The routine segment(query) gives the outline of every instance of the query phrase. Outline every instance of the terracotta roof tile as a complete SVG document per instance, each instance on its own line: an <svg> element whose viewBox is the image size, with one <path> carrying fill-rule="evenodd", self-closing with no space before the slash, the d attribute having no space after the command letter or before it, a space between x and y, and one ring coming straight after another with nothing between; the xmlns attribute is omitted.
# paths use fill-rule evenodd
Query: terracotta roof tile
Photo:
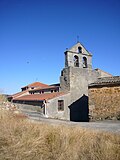
<svg viewBox="0 0 120 160"><path fill-rule="evenodd" d="M16 98L12 99L14 100L27 101L40 101L45 100L52 99L56 97L62 96L63 95L67 93L64 92L53 92L55 93L51 93L37 94L27 95Z"/></svg>
<svg viewBox="0 0 120 160"><path fill-rule="evenodd" d="M21 96L29 91L27 90L23 91L22 91L14 94L8 97L13 97L13 98Z"/></svg>
<svg viewBox="0 0 120 160"><path fill-rule="evenodd" d="M41 83L42 82L36 82L32 83L21 88L30 87L45 87L49 86L49 85Z"/></svg>
<svg viewBox="0 0 120 160"><path fill-rule="evenodd" d="M47 89L58 89L60 87L58 86L45 86L43 87L39 87L28 91L31 91L29 92L36 91Z"/></svg>

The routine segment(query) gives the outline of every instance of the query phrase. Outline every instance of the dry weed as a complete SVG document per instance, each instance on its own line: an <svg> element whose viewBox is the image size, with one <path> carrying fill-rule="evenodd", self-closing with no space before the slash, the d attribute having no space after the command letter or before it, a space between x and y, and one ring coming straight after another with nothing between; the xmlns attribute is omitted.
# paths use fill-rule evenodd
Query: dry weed
<svg viewBox="0 0 120 160"><path fill-rule="evenodd" d="M120 150L119 152L120 145L120 136L116 134L101 132L83 129L75 127L67 126L54 126L42 123L33 123L29 122L27 118L20 116L18 116L22 118L15 117L12 113L6 111L0 111L0 160L120 160Z"/></svg>

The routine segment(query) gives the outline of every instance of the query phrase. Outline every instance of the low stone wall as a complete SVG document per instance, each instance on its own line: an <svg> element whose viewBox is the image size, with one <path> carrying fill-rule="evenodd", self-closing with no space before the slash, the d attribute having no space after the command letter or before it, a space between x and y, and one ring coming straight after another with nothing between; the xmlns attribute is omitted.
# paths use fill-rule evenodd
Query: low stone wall
<svg viewBox="0 0 120 160"><path fill-rule="evenodd" d="M120 86L109 86L107 87L98 87L94 88L96 87L89 88L89 109L90 119L93 120L102 120L106 119L111 120L120 120Z"/></svg>
<svg viewBox="0 0 120 160"><path fill-rule="evenodd" d="M14 103L14 105L15 105L17 109L22 110L27 110L32 111L43 112L43 109L42 111L41 106L37 106L26 104L22 104Z"/></svg>

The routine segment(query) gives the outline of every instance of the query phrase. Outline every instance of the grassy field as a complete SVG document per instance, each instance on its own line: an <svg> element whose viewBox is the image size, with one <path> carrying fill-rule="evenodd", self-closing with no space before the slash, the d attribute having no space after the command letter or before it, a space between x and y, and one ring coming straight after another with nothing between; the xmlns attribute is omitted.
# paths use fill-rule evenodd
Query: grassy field
<svg viewBox="0 0 120 160"><path fill-rule="evenodd" d="M11 112L5 111L0 110L0 160L120 160L120 135L109 133L94 131L81 128L67 126L61 125L63 126L54 126L42 123L32 123L26 118L22 115L15 115Z"/></svg>

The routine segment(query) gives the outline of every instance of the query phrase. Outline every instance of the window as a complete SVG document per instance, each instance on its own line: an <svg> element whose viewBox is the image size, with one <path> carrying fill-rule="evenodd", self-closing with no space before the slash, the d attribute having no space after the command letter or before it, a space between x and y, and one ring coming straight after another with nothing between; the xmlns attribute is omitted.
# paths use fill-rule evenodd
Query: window
<svg viewBox="0 0 120 160"><path fill-rule="evenodd" d="M87 68L87 58L85 57L83 57L83 68Z"/></svg>
<svg viewBox="0 0 120 160"><path fill-rule="evenodd" d="M29 87L28 86L20 89L22 89L22 91L23 91L27 90Z"/></svg>
<svg viewBox="0 0 120 160"><path fill-rule="evenodd" d="M79 67L79 58L76 54L74 57L74 67Z"/></svg>
<svg viewBox="0 0 120 160"><path fill-rule="evenodd" d="M64 111L64 100L58 100L58 111Z"/></svg>
<svg viewBox="0 0 120 160"><path fill-rule="evenodd" d="M82 47L78 47L78 53L82 53Z"/></svg>

